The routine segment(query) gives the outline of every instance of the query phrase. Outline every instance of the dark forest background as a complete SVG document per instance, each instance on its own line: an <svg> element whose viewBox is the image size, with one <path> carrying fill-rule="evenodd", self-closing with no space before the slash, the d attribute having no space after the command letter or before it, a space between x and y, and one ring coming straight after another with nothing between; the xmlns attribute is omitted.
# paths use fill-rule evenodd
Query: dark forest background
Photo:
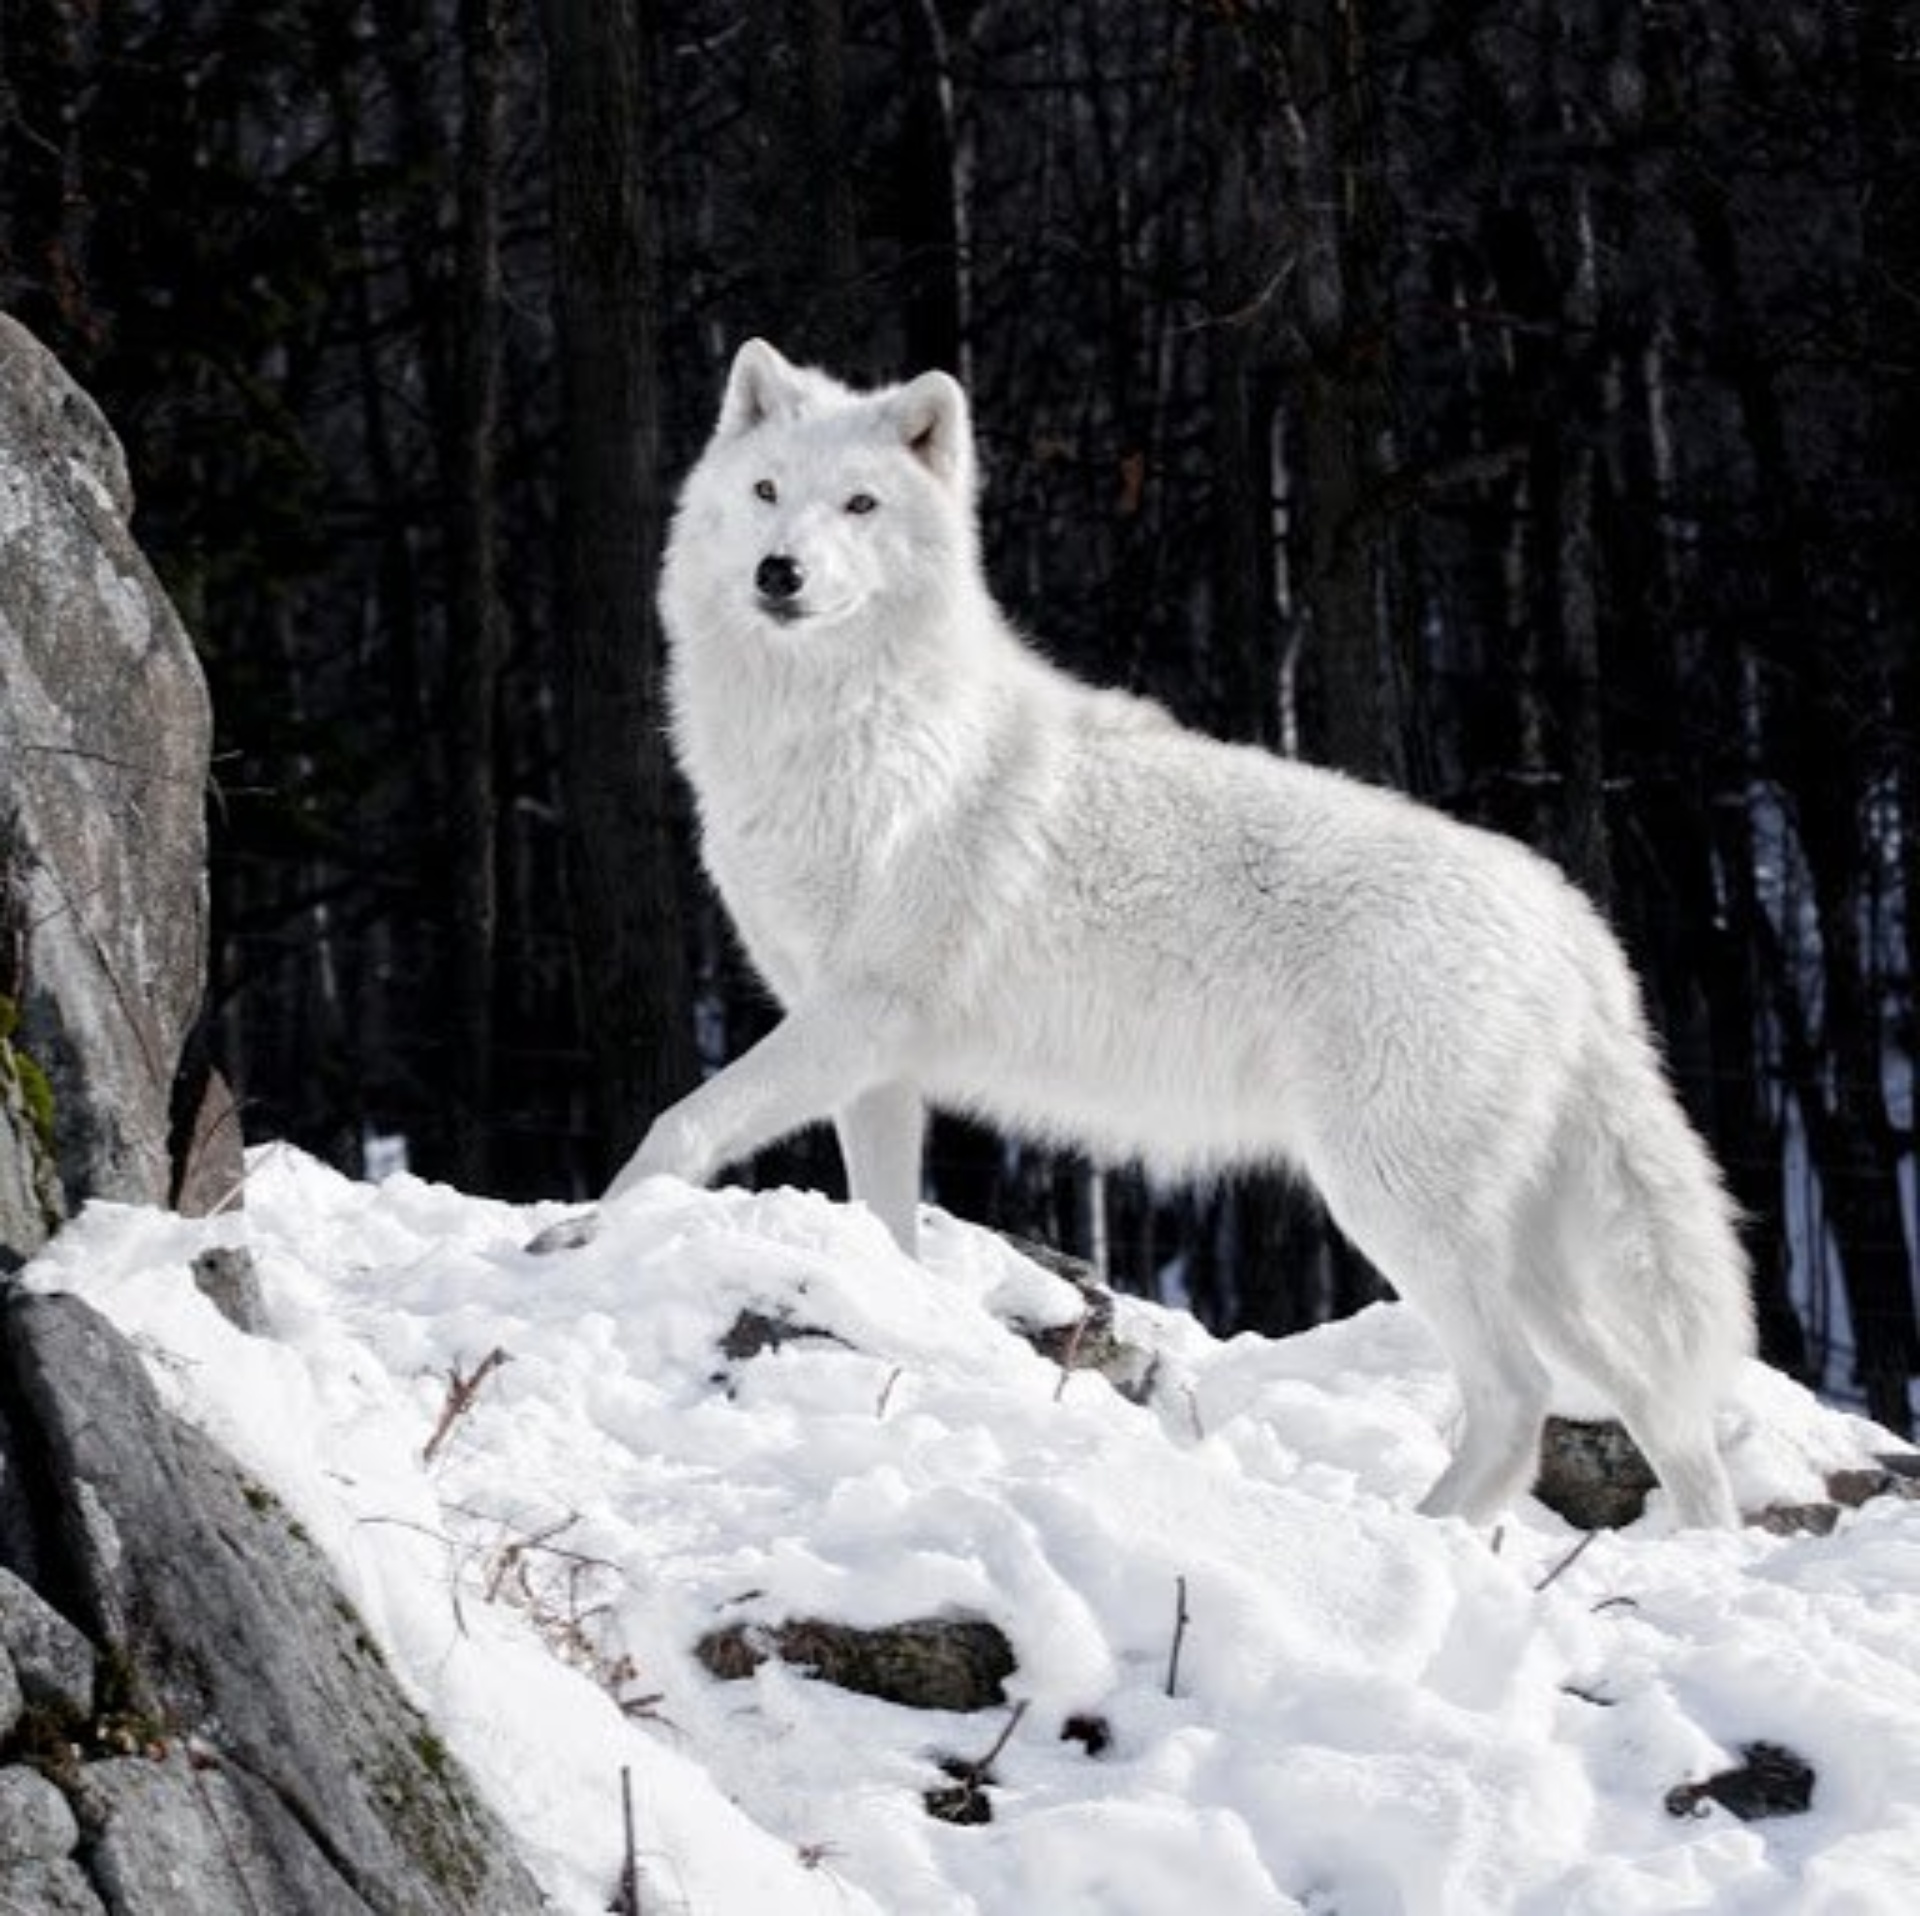
<svg viewBox="0 0 1920 1916"><path fill-rule="evenodd" d="M1604 901L1640 965L1683 1092L1749 1214L1768 1354L1906 1428L1915 1369L1913 961L1920 899L1920 21L1895 0L683 0L0 0L0 297L91 386L128 445L141 532L202 648L218 708L213 1044L257 1136L289 1136L353 1170L400 1138L416 1171L511 1195L590 1193L657 1107L769 1020L692 863L683 797L662 764L651 580L671 485L708 429L731 348L751 332L859 378L948 366L971 385L987 463L987 552L1002 601L1074 670L1156 695L1194 725L1350 768L1542 845ZM1261 1178L1178 1199L943 1124L932 1175L953 1208L1099 1253L1122 1283L1185 1295L1219 1328L1290 1329L1361 1301L1372 1284L1299 1195ZM833 1182L831 1148L805 1141L759 1169Z"/></svg>

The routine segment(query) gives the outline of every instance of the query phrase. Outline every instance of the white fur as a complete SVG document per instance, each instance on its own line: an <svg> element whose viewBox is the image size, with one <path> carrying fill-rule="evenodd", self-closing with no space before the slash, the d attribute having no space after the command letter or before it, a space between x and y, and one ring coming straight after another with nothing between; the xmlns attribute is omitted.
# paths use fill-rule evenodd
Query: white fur
<svg viewBox="0 0 1920 1916"><path fill-rule="evenodd" d="M835 1119L853 1190L913 1250L925 1106L965 1110L1009 1130L1188 1179L1255 1162L1290 1165L1318 1186L1339 1225L1429 1322L1458 1374L1465 1407L1458 1451L1423 1508L1483 1519L1529 1486L1552 1372L1596 1385L1651 1457L1684 1523L1731 1523L1736 1512L1712 1438L1713 1403L1752 1339L1745 1267L1717 1173L1664 1081L1625 957L1585 897L1530 850L1348 778L1192 735L1148 703L1074 682L1023 645L991 600L978 559L970 427L961 388L940 374L866 394L794 366L757 340L738 353L716 436L687 480L663 568L675 746L698 802L704 861L786 1018L763 1042L658 1119L608 1195L659 1172L700 1180L810 1120ZM767 554L794 560L805 577L787 620L768 615L754 581Z"/></svg>

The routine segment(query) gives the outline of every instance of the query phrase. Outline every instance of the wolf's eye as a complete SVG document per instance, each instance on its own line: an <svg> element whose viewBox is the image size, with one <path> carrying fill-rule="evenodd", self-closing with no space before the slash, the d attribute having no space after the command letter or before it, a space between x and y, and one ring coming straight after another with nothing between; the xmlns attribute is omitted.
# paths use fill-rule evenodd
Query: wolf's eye
<svg viewBox="0 0 1920 1916"><path fill-rule="evenodd" d="M767 503L777 502L778 490L775 482L767 478L762 478L756 482L753 489L756 497Z"/></svg>
<svg viewBox="0 0 1920 1916"><path fill-rule="evenodd" d="M845 510L851 514L862 515L875 511L878 502L874 496L863 491L852 494L845 502Z"/></svg>

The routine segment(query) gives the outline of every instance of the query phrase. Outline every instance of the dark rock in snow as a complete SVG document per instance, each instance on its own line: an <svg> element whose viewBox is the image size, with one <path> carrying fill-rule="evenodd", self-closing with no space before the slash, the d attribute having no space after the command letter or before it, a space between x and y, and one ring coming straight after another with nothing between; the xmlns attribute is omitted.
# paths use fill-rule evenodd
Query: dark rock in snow
<svg viewBox="0 0 1920 1916"><path fill-rule="evenodd" d="M978 1617L925 1618L867 1629L820 1620L803 1620L772 1626L738 1624L707 1634L695 1647L695 1656L710 1673L724 1680L745 1678L774 1656L839 1687L909 1707L964 1712L982 1709L1005 1701L1004 1682L1017 1668L1011 1645L996 1624Z"/></svg>
<svg viewBox="0 0 1920 1916"><path fill-rule="evenodd" d="M783 1309L771 1313L749 1308L741 1311L721 1340L720 1347L723 1355L731 1361L744 1361L769 1350L776 1350L787 1343L812 1340L831 1343L845 1347L845 1340L831 1331L796 1320Z"/></svg>
<svg viewBox="0 0 1920 1916"><path fill-rule="evenodd" d="M1113 1735L1110 1723L1105 1717L1097 1714L1079 1713L1070 1716L1063 1722L1060 1734L1061 1740L1078 1743L1089 1756L1097 1758L1105 1754L1112 1747Z"/></svg>
<svg viewBox="0 0 1920 1916"><path fill-rule="evenodd" d="M1837 1504L1816 1502L1804 1504L1770 1504L1747 1517L1746 1522L1752 1527L1780 1536L1806 1535L1823 1536L1831 1534L1836 1528L1840 1512Z"/></svg>
<svg viewBox="0 0 1920 1916"><path fill-rule="evenodd" d="M1843 1510L1857 1509L1876 1499L1920 1500L1920 1453L1886 1453L1875 1458L1869 1465L1834 1470L1824 1479L1828 1500L1794 1504L1773 1503L1748 1517L1748 1524L1777 1535L1830 1535L1836 1528Z"/></svg>
<svg viewBox="0 0 1920 1916"><path fill-rule="evenodd" d="M1150 1398L1157 1366L1153 1355L1123 1341L1116 1332L1113 1294L1088 1262L1048 1246L1003 1232L1005 1240L1030 1261L1072 1285L1081 1296L1081 1315L1062 1322L1038 1325L1023 1318L1009 1319L1009 1327L1043 1355L1069 1372L1090 1371L1105 1377L1122 1395L1139 1404Z"/></svg>
<svg viewBox="0 0 1920 1916"><path fill-rule="evenodd" d="M1873 1466L1835 1471L1826 1480L1827 1493L1834 1503L1849 1508L1857 1508L1878 1496L1920 1501L1920 1456L1904 1453L1892 1453L1877 1457Z"/></svg>
<svg viewBox="0 0 1920 1916"><path fill-rule="evenodd" d="M1709 1802L1716 1802L1744 1821L1805 1812L1810 1808L1816 1777L1812 1766L1790 1749L1766 1742L1755 1742L1742 1748L1743 1764L1699 1782L1679 1785L1668 1792L1665 1805L1672 1816L1700 1815Z"/></svg>
<svg viewBox="0 0 1920 1916"><path fill-rule="evenodd" d="M936 1820L960 1826L979 1826L993 1822L993 1810L988 1788L996 1781L991 1772L962 1759L948 1758L941 1761L940 1768L951 1780L946 1784L933 1787L923 1793L923 1803L928 1815Z"/></svg>
<svg viewBox="0 0 1920 1916"><path fill-rule="evenodd" d="M1610 1420L1580 1421L1555 1416L1547 1418L1543 1434L1539 1475L1532 1494L1575 1527L1588 1530L1623 1527L1642 1516L1648 1494L1657 1484L1656 1474L1621 1425Z"/></svg>

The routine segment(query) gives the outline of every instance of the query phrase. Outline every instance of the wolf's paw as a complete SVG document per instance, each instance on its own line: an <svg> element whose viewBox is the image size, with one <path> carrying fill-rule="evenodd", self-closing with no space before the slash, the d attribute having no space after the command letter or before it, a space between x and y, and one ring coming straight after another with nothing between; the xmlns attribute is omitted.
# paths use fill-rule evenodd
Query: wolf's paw
<svg viewBox="0 0 1920 1916"><path fill-rule="evenodd" d="M562 1219L537 1233L524 1247L529 1254L544 1255L580 1248L594 1241L599 1234L601 1223L599 1212L590 1211L576 1216Z"/></svg>

